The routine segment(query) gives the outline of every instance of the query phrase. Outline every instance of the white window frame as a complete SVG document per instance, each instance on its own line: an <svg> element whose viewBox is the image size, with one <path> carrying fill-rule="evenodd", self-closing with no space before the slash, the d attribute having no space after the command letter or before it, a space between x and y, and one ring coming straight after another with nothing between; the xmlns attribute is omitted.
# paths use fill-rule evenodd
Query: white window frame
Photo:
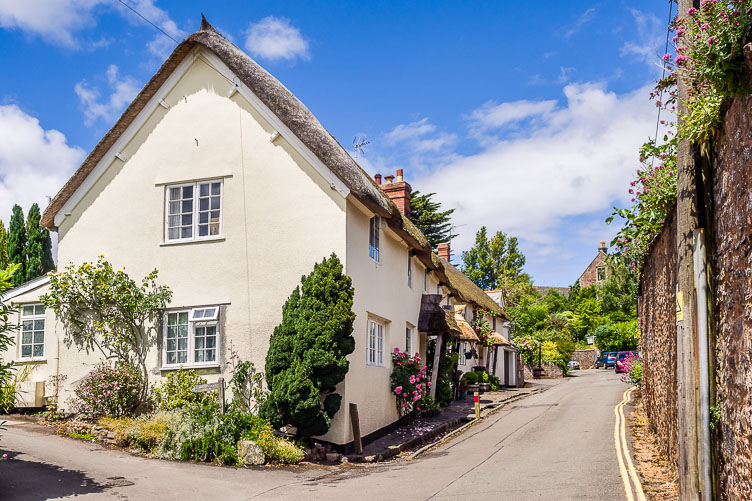
<svg viewBox="0 0 752 501"><path fill-rule="evenodd" d="M380 261L380 216L374 215L369 221L369 257L379 264Z"/></svg>
<svg viewBox="0 0 752 501"><path fill-rule="evenodd" d="M415 328L408 324L406 326L405 350L410 356L414 355L413 347L414 333L414 329Z"/></svg>
<svg viewBox="0 0 752 501"><path fill-rule="evenodd" d="M461 365L467 365L467 360L466 355L467 351L467 347L466 343L460 341L459 346L459 359L458 364Z"/></svg>
<svg viewBox="0 0 752 501"><path fill-rule="evenodd" d="M367 322L366 343L366 366L384 367L385 324L379 321L369 318Z"/></svg>
<svg viewBox="0 0 752 501"><path fill-rule="evenodd" d="M220 365L221 341L219 321L219 306L203 306L205 307L179 309L165 312L162 345L162 369L170 369L183 367L188 368L217 367ZM178 315L186 312L188 320L188 331L187 354L186 362L169 364L167 361L167 339L169 323L168 322L169 315ZM215 327L215 360L206 362L195 362L196 346L196 330L206 327ZM200 321L197 317L198 312L204 312L214 309L207 317L202 315Z"/></svg>
<svg viewBox="0 0 752 501"><path fill-rule="evenodd" d="M46 309L42 303L28 303L19 305L20 309L20 316L21 322L19 328L19 340L18 347L19 360L28 361L45 360L46 342ZM34 341L34 335L39 331L34 328L37 321L43 321L41 348L42 346L42 355L34 355L34 347L41 344ZM23 325L24 321L32 321L31 339L31 343L23 343L23 333L24 335ZM23 346L31 346L31 356L23 356ZM30 315L24 315L24 307L33 307L34 313ZM42 308L42 313L35 313L38 307Z"/></svg>
<svg viewBox="0 0 752 501"><path fill-rule="evenodd" d="M165 185L164 233L164 243L176 243L198 241L213 240L223 238L224 192L224 179L220 178L191 182ZM187 237L169 238L170 196L170 190L176 188L183 188L189 186L193 187L192 232L192 237ZM199 224L199 220L200 186L206 184L210 185L215 183L220 183L219 229L216 235L209 234L205 236L198 236ZM210 206L209 211L213 211Z"/></svg>
<svg viewBox="0 0 752 501"><path fill-rule="evenodd" d="M411 250L408 250L407 272L407 281L408 287L412 288L412 254Z"/></svg>
<svg viewBox="0 0 752 501"><path fill-rule="evenodd" d="M602 282L606 277L606 268L605 266L603 267L597 267L596 270L596 279L598 282ZM601 274L602 272L602 276L601 278Z"/></svg>

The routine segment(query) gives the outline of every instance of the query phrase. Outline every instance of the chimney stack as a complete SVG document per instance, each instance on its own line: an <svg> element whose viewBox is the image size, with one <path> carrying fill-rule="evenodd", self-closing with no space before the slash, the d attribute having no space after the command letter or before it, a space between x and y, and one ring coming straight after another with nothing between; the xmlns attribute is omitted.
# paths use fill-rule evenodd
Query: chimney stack
<svg viewBox="0 0 752 501"><path fill-rule="evenodd" d="M404 181L403 173L403 169L398 169L397 171L396 182L395 180L395 176L390 174L385 176L386 182L385 184L381 185L382 190L393 200L402 214L408 216L411 209L411 193L412 189L410 185Z"/></svg>
<svg viewBox="0 0 752 501"><path fill-rule="evenodd" d="M448 243L440 243L442 244L438 244L437 250L438 256L448 262L450 262L451 255L450 248L450 244Z"/></svg>
<svg viewBox="0 0 752 501"><path fill-rule="evenodd" d="M600 244L597 251L605 253L607 252L607 248L605 244L605 241L600 241Z"/></svg>
<svg viewBox="0 0 752 501"><path fill-rule="evenodd" d="M382 183L382 178L381 174L375 174L374 178L376 183L376 184L381 185Z"/></svg>

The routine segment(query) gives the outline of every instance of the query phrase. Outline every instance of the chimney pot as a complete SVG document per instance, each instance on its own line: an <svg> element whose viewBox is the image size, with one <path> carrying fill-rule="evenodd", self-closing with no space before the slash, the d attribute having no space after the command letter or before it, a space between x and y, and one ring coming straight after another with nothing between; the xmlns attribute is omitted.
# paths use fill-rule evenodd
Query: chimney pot
<svg viewBox="0 0 752 501"><path fill-rule="evenodd" d="M383 184L382 183L382 178L381 174L375 174L374 178L376 183L379 185Z"/></svg>
<svg viewBox="0 0 752 501"><path fill-rule="evenodd" d="M398 182L402 182L404 181L403 174L403 169L397 169L396 174L396 181Z"/></svg>
<svg viewBox="0 0 752 501"><path fill-rule="evenodd" d="M390 174L385 176L386 184L391 184L393 181L395 176Z"/></svg>
<svg viewBox="0 0 752 501"><path fill-rule="evenodd" d="M437 252L440 258L444 259L445 261L450 262L451 254L450 248L450 244L446 243L442 243L437 245Z"/></svg>
<svg viewBox="0 0 752 501"><path fill-rule="evenodd" d="M605 241L600 241L600 244L598 248L599 251L605 252L607 251L607 247L606 246Z"/></svg>

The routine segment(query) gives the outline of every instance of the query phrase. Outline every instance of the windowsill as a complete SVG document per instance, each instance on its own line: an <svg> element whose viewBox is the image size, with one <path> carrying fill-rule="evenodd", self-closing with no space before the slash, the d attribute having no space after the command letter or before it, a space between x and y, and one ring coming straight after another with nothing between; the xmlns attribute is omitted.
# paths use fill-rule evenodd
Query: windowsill
<svg viewBox="0 0 752 501"><path fill-rule="evenodd" d="M208 238L189 240L179 240L171 241L160 243L160 247L168 246L196 244L205 243L220 242L225 241L226 238L223 236L217 236L215 237Z"/></svg>
<svg viewBox="0 0 752 501"><path fill-rule="evenodd" d="M384 368L385 366L386 365L368 364L367 362L366 367L380 368Z"/></svg>
<svg viewBox="0 0 752 501"><path fill-rule="evenodd" d="M44 357L40 358L24 358L14 362L17 365L44 364L48 363L47 362L47 359Z"/></svg>
<svg viewBox="0 0 752 501"><path fill-rule="evenodd" d="M160 372L167 372L176 371L181 369L188 370L201 371L205 370L210 372L209 373L220 373L220 363L215 364L208 365L182 365L164 366L160 367Z"/></svg>

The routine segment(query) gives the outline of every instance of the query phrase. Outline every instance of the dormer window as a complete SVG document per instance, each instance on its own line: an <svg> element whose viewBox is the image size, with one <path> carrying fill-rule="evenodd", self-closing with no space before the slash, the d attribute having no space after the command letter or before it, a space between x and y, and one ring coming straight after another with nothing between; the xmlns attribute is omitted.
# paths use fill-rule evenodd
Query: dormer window
<svg viewBox="0 0 752 501"><path fill-rule="evenodd" d="M379 257L380 251L379 247L380 239L379 229L380 223L380 216L373 216L370 221L369 236L369 255L374 261L379 262L380 255Z"/></svg>
<svg viewBox="0 0 752 501"><path fill-rule="evenodd" d="M221 221L223 180L214 180L212 181L186 183L166 186L167 195L166 201L165 242L191 241L216 238L221 235Z"/></svg>

